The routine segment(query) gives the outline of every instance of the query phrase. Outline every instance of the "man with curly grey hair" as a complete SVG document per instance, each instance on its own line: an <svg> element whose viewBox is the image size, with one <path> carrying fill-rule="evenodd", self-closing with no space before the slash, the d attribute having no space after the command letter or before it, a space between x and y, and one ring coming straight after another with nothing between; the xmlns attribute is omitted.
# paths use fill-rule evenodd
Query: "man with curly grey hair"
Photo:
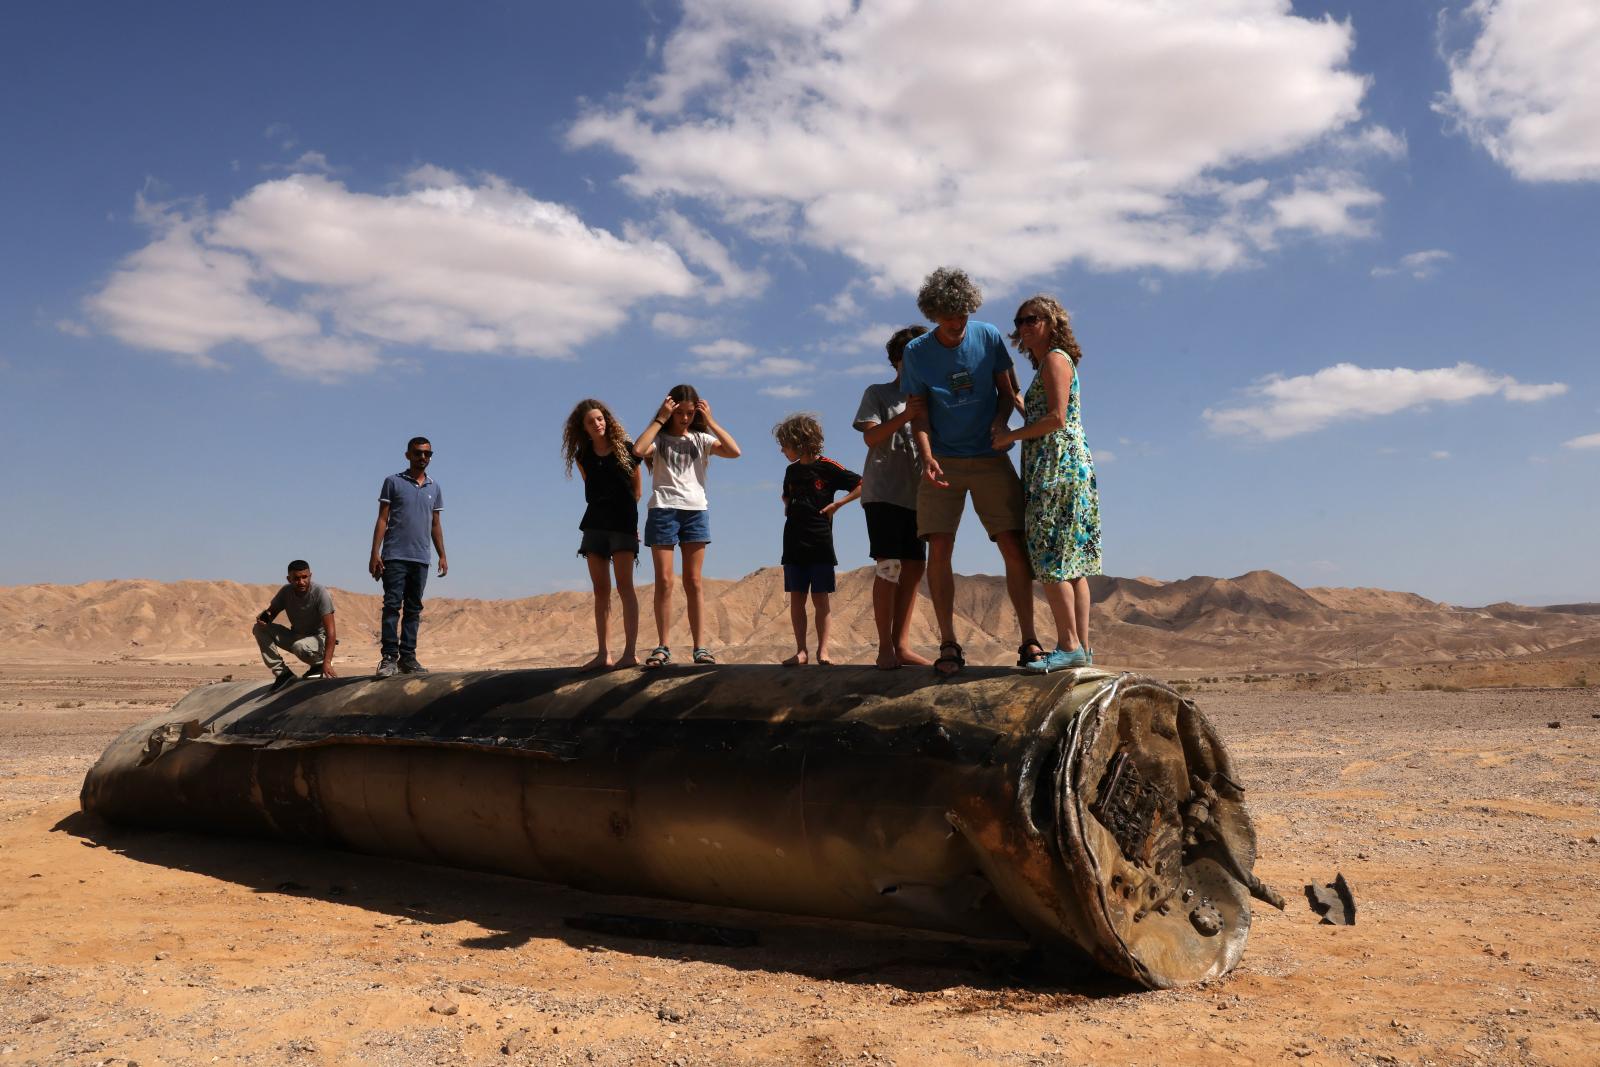
<svg viewBox="0 0 1600 1067"><path fill-rule="evenodd" d="M1021 631L1019 667L1046 656L1034 630L1032 579L1023 536L1025 514L1022 485L1007 455L992 448L993 435L1005 429L1012 411L1019 410L1012 360L998 327L969 317L982 303L981 291L962 270L942 266L927 277L917 297L918 308L937 328L905 345L900 384L905 396L925 398L925 413L913 423L923 474L917 497L918 535L928 543L927 579L941 641L934 669L946 676L958 673L966 663L953 629L954 581L952 557L958 525L969 493L981 522L1003 557L1007 588Z"/></svg>

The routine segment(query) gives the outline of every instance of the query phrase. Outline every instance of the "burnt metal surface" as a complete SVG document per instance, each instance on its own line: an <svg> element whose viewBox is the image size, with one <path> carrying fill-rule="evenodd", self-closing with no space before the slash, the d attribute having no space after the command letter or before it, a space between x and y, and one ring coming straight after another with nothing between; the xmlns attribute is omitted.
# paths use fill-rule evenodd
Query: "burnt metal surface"
<svg viewBox="0 0 1600 1067"><path fill-rule="evenodd" d="M273 837L534 878L586 889L1023 940L1066 954L1087 955L1104 967L1153 988L1184 984L1226 973L1238 961L1248 936L1256 838L1223 742L1196 706L1156 680L1089 669L1042 676L978 667L945 682L918 671L722 666L584 675L571 670L497 671L299 682L275 694L250 682L207 685L114 741L84 780L83 809L117 823Z"/></svg>

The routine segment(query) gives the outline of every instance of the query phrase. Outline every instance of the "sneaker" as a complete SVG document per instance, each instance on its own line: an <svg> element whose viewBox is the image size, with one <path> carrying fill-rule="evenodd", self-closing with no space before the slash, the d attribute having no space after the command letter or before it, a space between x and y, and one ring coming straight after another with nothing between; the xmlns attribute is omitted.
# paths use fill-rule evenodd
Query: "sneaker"
<svg viewBox="0 0 1600 1067"><path fill-rule="evenodd" d="M1055 671L1086 666L1086 657L1081 649L1074 649L1069 652L1058 647L1048 653L1041 659L1028 664L1026 668L1035 673L1049 673Z"/></svg>
<svg viewBox="0 0 1600 1067"><path fill-rule="evenodd" d="M426 674L430 672L414 658L402 658L398 663L398 668L401 673L410 674Z"/></svg>
<svg viewBox="0 0 1600 1067"><path fill-rule="evenodd" d="M380 660L380 662L375 673L375 678L387 678L395 676L399 670L398 660L393 658L385 657Z"/></svg>
<svg viewBox="0 0 1600 1067"><path fill-rule="evenodd" d="M275 694L296 680L296 676L291 671L283 670L276 673L275 677L269 688L269 694Z"/></svg>
<svg viewBox="0 0 1600 1067"><path fill-rule="evenodd" d="M314 666L309 668L300 676L302 680L313 680L322 679L324 675L322 668Z"/></svg>

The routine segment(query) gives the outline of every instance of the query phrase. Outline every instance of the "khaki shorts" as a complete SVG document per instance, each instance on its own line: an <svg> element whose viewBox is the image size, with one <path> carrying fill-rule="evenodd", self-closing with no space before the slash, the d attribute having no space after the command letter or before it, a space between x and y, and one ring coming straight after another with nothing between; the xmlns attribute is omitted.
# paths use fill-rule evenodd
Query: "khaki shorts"
<svg viewBox="0 0 1600 1067"><path fill-rule="evenodd" d="M1007 456L974 458L936 457L950 488L939 488L924 478L919 484L917 506L918 536L925 539L934 534L955 535L964 509L967 493L971 493L975 510L991 540L1008 531L1021 531L1026 526L1022 485Z"/></svg>

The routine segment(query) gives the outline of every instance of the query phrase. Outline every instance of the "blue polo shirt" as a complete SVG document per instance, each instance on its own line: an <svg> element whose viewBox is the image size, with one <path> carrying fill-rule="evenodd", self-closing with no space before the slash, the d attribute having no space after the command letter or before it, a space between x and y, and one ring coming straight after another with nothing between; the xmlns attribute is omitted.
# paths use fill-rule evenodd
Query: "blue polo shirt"
<svg viewBox="0 0 1600 1067"><path fill-rule="evenodd" d="M961 343L954 348L943 345L933 330L914 339L905 347L901 373L901 391L907 396L926 395L931 448L936 456L970 458L1002 455L991 447L991 429L999 398L994 376L1014 366L1000 330L992 324L969 319Z"/></svg>
<svg viewBox="0 0 1600 1067"><path fill-rule="evenodd" d="M443 509L442 492L436 482L425 473L421 484L412 481L407 470L387 477L381 487L379 501L389 505L389 516L380 555L381 560L407 561L428 564L432 558L431 530L433 514Z"/></svg>

